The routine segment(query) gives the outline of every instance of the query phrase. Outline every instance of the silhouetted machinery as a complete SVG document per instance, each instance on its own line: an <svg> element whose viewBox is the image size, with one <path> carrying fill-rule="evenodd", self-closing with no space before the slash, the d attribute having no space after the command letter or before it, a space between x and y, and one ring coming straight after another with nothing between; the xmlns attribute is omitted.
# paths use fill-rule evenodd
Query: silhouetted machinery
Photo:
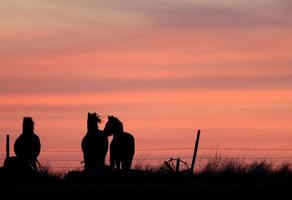
<svg viewBox="0 0 292 200"><path fill-rule="evenodd" d="M179 158L175 159L174 158L170 158L168 161L164 161L163 165L162 165L160 170L165 172L172 173L191 173L191 175L194 171L195 163L197 156L199 143L201 130L198 130L196 139L195 144L193 156L191 167L188 166L187 162L183 161Z"/></svg>
<svg viewBox="0 0 292 200"><path fill-rule="evenodd" d="M190 168L187 163L188 162L183 161L179 158L175 159L174 158L170 158L168 161L164 161L163 165L161 167L161 171L163 171L169 173L188 173L190 172Z"/></svg>

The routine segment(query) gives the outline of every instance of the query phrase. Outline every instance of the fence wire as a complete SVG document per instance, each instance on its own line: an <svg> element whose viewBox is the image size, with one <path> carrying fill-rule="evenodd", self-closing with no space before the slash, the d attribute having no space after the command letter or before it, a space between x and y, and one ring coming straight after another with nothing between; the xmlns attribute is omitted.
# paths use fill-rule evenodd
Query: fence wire
<svg viewBox="0 0 292 200"><path fill-rule="evenodd" d="M198 150L213 151L219 152L222 151L243 151L247 152L258 151L267 151L272 152L272 151L276 152L283 151L287 152L291 151L291 156L227 156L219 155L218 158L222 160L236 160L257 161L261 160L272 161L277 161L277 162L281 161L287 164L291 164L286 161L292 161L292 148L267 148L245 147L241 147L237 148L233 147L202 147ZM45 163L63 163L63 166L52 166L49 168L56 169L61 169L65 170L74 169L81 169L83 168L81 164L82 159L49 159L43 158L45 159L40 159L40 162ZM179 147L171 148L173 147L167 148L160 148L138 149L135 151L140 152L145 152L150 153L154 152L177 151L191 151L192 154L193 147ZM134 162L148 162L152 161L161 162L168 160L172 156L168 157L166 156L160 157L150 156L146 155L134 158ZM69 153L82 153L82 150L66 150L62 149L52 150L47 149L42 151L42 153L51 154L57 154L57 155ZM203 161L205 162L209 160L216 159L216 156L210 156L202 155L197 157L198 161ZM185 156L178 157L181 159L186 160L191 160L193 155L189 155ZM0 156L0 161L4 161L6 158ZM67 165L70 163L76 163L76 165ZM5 152L5 150L1 148L0 152Z"/></svg>

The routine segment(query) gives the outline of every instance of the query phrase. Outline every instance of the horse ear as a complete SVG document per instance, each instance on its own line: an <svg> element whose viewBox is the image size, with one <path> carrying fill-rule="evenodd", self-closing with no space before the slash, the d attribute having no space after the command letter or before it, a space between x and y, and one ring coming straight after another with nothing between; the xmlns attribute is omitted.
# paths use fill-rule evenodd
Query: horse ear
<svg viewBox="0 0 292 200"><path fill-rule="evenodd" d="M88 112L88 118L90 116L90 112Z"/></svg>

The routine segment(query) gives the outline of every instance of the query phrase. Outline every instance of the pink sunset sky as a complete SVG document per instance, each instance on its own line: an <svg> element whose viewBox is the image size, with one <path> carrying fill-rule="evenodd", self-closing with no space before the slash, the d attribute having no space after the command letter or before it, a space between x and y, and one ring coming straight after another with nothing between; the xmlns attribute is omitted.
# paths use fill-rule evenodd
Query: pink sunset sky
<svg viewBox="0 0 292 200"><path fill-rule="evenodd" d="M32 116L36 124L35 130L42 140L42 150L80 150L80 142L86 132L86 122L87 112L98 112L106 122L108 114L117 115L124 123L125 129L135 135L137 149L180 147L193 147L196 129L202 129L201 147L231 147L288 148L292 146L292 3L288 0L239 0L235 1L223 0L98 0L2 0L0 7L0 135L0 148L5 149L5 134L10 134L13 142L20 133L23 116ZM171 152L169 156L177 156L183 152ZM82 160L82 154L77 154L74 158Z"/></svg>

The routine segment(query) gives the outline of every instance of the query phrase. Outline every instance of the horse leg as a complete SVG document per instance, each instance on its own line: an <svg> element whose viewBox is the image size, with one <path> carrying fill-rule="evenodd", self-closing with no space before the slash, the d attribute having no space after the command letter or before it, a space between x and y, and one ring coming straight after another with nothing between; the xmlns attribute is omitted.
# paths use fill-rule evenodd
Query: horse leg
<svg viewBox="0 0 292 200"><path fill-rule="evenodd" d="M128 169L131 169L132 163L132 159L128 161Z"/></svg>
<svg viewBox="0 0 292 200"><path fill-rule="evenodd" d="M117 169L120 170L121 168L121 161L120 160L116 160Z"/></svg>
<svg viewBox="0 0 292 200"><path fill-rule="evenodd" d="M123 171L127 171L128 167L128 164L126 160L123 160L122 163L122 169Z"/></svg>
<svg viewBox="0 0 292 200"><path fill-rule="evenodd" d="M113 170L115 167L115 163L116 163L115 159L113 159L112 155L110 158L110 166Z"/></svg>
<svg viewBox="0 0 292 200"><path fill-rule="evenodd" d="M127 171L131 169L132 161L133 160L123 160L122 163L122 169L125 171Z"/></svg>

